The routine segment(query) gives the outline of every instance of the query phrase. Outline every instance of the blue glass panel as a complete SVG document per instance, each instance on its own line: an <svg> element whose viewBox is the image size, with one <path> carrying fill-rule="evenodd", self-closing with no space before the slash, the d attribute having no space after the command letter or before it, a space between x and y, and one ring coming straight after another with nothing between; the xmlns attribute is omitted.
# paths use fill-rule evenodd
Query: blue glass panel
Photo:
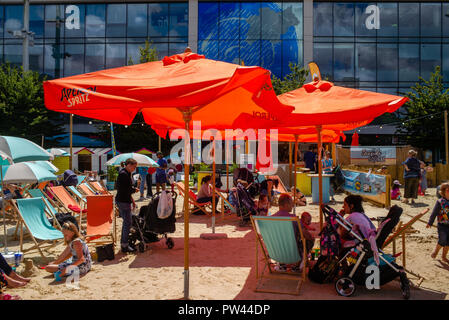
<svg viewBox="0 0 449 320"><path fill-rule="evenodd" d="M421 77L427 80L430 79L430 74L434 72L436 66L441 66L441 44L421 44Z"/></svg>
<svg viewBox="0 0 449 320"><path fill-rule="evenodd" d="M30 70L36 71L40 73L40 74L43 73L44 69L43 49L43 45L35 45L29 47L29 66Z"/></svg>
<svg viewBox="0 0 449 320"><path fill-rule="evenodd" d="M126 48L125 44L107 44L106 47L106 68L111 68L124 66L127 64L126 57Z"/></svg>
<svg viewBox="0 0 449 320"><path fill-rule="evenodd" d="M22 64L22 46L20 45L5 45L4 48L4 58L5 62L10 62L11 66L15 66L20 67Z"/></svg>
<svg viewBox="0 0 449 320"><path fill-rule="evenodd" d="M205 57L209 59L218 60L218 41L216 40L200 40L198 43L198 53L201 54L205 55Z"/></svg>
<svg viewBox="0 0 449 320"><path fill-rule="evenodd" d="M441 37L441 3L421 3L421 36L424 37L428 36Z"/></svg>
<svg viewBox="0 0 449 320"><path fill-rule="evenodd" d="M169 33L168 30L169 23L168 18L169 13L168 12L168 3L150 3L148 5L149 27L149 31L148 33L150 38L153 37L167 37ZM168 53L168 47L167 50Z"/></svg>
<svg viewBox="0 0 449 320"><path fill-rule="evenodd" d="M156 50L158 55L158 59L160 60L164 58L164 57L169 55L168 47L168 43L155 43L154 46Z"/></svg>
<svg viewBox="0 0 449 320"><path fill-rule="evenodd" d="M35 34L35 38L42 38L44 34L44 6L42 5L30 5L30 14L29 27L30 31L34 32Z"/></svg>
<svg viewBox="0 0 449 320"><path fill-rule="evenodd" d="M218 40L218 3L214 2L198 2L198 40Z"/></svg>
<svg viewBox="0 0 449 320"><path fill-rule="evenodd" d="M86 49L85 56L86 54L85 68L85 72L93 72L95 71L104 69L105 65L105 45L103 44L86 44Z"/></svg>
<svg viewBox="0 0 449 320"><path fill-rule="evenodd" d="M398 81L398 48L397 44L377 44L377 81Z"/></svg>
<svg viewBox="0 0 449 320"><path fill-rule="evenodd" d="M45 45L44 50L44 73L53 78L59 78L63 76L62 71L64 55L64 46L59 44L52 44L50 45Z"/></svg>
<svg viewBox="0 0 449 320"><path fill-rule="evenodd" d="M240 14L239 16L240 4L238 3L220 3L219 31L219 38L226 40L239 39Z"/></svg>
<svg viewBox="0 0 449 320"><path fill-rule="evenodd" d="M86 5L86 37L105 37L106 24L105 20L106 14L106 8L105 4L96 4L92 5Z"/></svg>
<svg viewBox="0 0 449 320"><path fill-rule="evenodd" d="M169 43L169 55L179 54L180 53L184 52L185 48L188 46L187 42L183 42L175 43L171 42L173 43Z"/></svg>
<svg viewBox="0 0 449 320"><path fill-rule="evenodd" d="M282 19L283 17L282 26L282 39L303 39L303 7L302 3L288 3L284 2L283 5L283 12Z"/></svg>
<svg viewBox="0 0 449 320"><path fill-rule="evenodd" d="M7 5L9 6L5 6L5 14L4 37L7 38L13 38L12 32L16 30L22 30L23 26L23 6L16 6L18 5L11 6ZM6 56L6 49L5 51L5 58Z"/></svg>
<svg viewBox="0 0 449 320"><path fill-rule="evenodd" d="M3 38L4 36L4 6L0 6L0 38ZM0 61L1 63L1 59Z"/></svg>
<svg viewBox="0 0 449 320"><path fill-rule="evenodd" d="M398 36L398 7L397 3L377 3L380 10L380 29L376 31L378 36Z"/></svg>
<svg viewBox="0 0 449 320"><path fill-rule="evenodd" d="M443 37L449 37L449 3L443 3L442 5L442 9L443 13L442 16L443 22L442 20Z"/></svg>
<svg viewBox="0 0 449 320"><path fill-rule="evenodd" d="M222 61L233 63L240 64L240 45L238 40L221 40L223 41L219 41L219 47L218 58L221 62Z"/></svg>
<svg viewBox="0 0 449 320"><path fill-rule="evenodd" d="M106 20L106 37L126 37L126 4L108 4L106 8L107 12Z"/></svg>
<svg viewBox="0 0 449 320"><path fill-rule="evenodd" d="M375 20L377 16L377 8L375 3L356 3L355 6L355 31L357 36L369 36L371 37L376 36Z"/></svg>
<svg viewBox="0 0 449 320"><path fill-rule="evenodd" d="M241 42L240 40L240 61L243 61L246 66L260 66L260 55L261 45L260 40L250 40L246 41L242 40Z"/></svg>
<svg viewBox="0 0 449 320"><path fill-rule="evenodd" d="M399 44L399 81L418 81L419 76L420 54L419 44Z"/></svg>
<svg viewBox="0 0 449 320"><path fill-rule="evenodd" d="M302 42L295 40L282 40L282 77L290 73L289 63L301 65L303 64L302 55Z"/></svg>
<svg viewBox="0 0 449 320"><path fill-rule="evenodd" d="M242 2L240 12L240 39L244 40L246 39L250 40L260 39L261 35L261 19L260 12L261 8L260 3L250 3Z"/></svg>
<svg viewBox="0 0 449 320"><path fill-rule="evenodd" d="M345 44L334 44L334 79L337 81L354 81L354 44L350 43Z"/></svg>
<svg viewBox="0 0 449 320"><path fill-rule="evenodd" d="M275 75L279 78L282 74L282 70L281 66L282 62L282 54L281 41L277 40L261 40L261 67L269 70Z"/></svg>
<svg viewBox="0 0 449 320"><path fill-rule="evenodd" d="M334 36L354 36L354 3L334 3L334 10L333 14L334 18Z"/></svg>
<svg viewBox="0 0 449 320"><path fill-rule="evenodd" d="M85 5L79 4L74 5L65 5L65 37L74 37L79 38L84 37L85 33Z"/></svg>
<svg viewBox="0 0 449 320"><path fill-rule="evenodd" d="M61 40L64 34L65 24L64 15L65 17L64 9L64 5L45 5L45 37L48 41L49 38L55 38Z"/></svg>
<svg viewBox="0 0 449 320"><path fill-rule="evenodd" d="M314 43L314 62L319 66L321 74L323 79L327 79L333 81L333 49L332 44L324 43Z"/></svg>
<svg viewBox="0 0 449 320"><path fill-rule="evenodd" d="M65 77L84 73L84 45L74 44L65 44L65 52L67 56L64 60L64 75Z"/></svg>
<svg viewBox="0 0 449 320"><path fill-rule="evenodd" d="M282 29L282 14L281 16L282 3L270 2L262 2L261 5L261 12L262 28L261 26L262 36L261 34L262 39L270 39L277 40L281 39Z"/></svg>
<svg viewBox="0 0 449 320"><path fill-rule="evenodd" d="M148 16L147 4L127 4L128 23L128 27L127 32L128 37L147 37L147 14Z"/></svg>
<svg viewBox="0 0 449 320"><path fill-rule="evenodd" d="M443 79L445 82L449 82L449 44L444 44L443 47L442 71Z"/></svg>
<svg viewBox="0 0 449 320"><path fill-rule="evenodd" d="M326 3L314 2L314 36L333 36L333 3Z"/></svg>
<svg viewBox="0 0 449 320"><path fill-rule="evenodd" d="M412 36L410 37L418 36L420 31L419 28L419 3L399 3L399 36Z"/></svg>
<svg viewBox="0 0 449 320"><path fill-rule="evenodd" d="M170 3L169 6L170 17L169 18L169 35L172 37L188 37L188 3Z"/></svg>
<svg viewBox="0 0 449 320"><path fill-rule="evenodd" d="M355 77L360 81L376 81L376 43L367 44L369 43L356 43L355 70Z"/></svg>
<svg viewBox="0 0 449 320"><path fill-rule="evenodd" d="M142 47L144 47L144 43L138 44L137 43L129 44L128 42L127 47L127 55L126 59L127 65L134 64L139 64L140 62L140 55L139 46ZM130 60L131 58L132 62L131 64Z"/></svg>

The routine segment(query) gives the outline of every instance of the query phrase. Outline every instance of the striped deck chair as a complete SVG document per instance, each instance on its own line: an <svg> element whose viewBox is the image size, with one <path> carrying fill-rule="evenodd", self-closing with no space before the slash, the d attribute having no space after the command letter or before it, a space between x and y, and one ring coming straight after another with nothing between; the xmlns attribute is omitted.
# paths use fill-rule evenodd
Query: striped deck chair
<svg viewBox="0 0 449 320"><path fill-rule="evenodd" d="M86 175L77 175L78 183L77 185L79 185L85 181L87 177Z"/></svg>
<svg viewBox="0 0 449 320"><path fill-rule="evenodd" d="M205 214L210 216L212 213L212 204L211 202L203 203L198 203L197 200L197 195L190 189L189 188L189 193L188 200L190 205L189 210L189 215L193 212L197 211L197 209L201 210ZM177 182L175 183L180 194L184 197L186 196L185 193L184 183L182 182Z"/></svg>
<svg viewBox="0 0 449 320"><path fill-rule="evenodd" d="M116 232L116 217L114 214L114 208L113 195L98 195L94 196L86 196L88 213L87 216L87 225L86 230L87 234L85 238L87 242L97 245L100 245L112 242L115 246ZM110 238L107 240L101 238L103 238Z"/></svg>
<svg viewBox="0 0 449 320"><path fill-rule="evenodd" d="M45 205L42 198L27 198L15 200L14 206L15 206L20 218L20 251L25 253L35 249L38 250L42 257L45 257L42 250L47 250L59 244L64 238L62 232L53 227L48 220L45 211ZM23 224L30 234L32 239L35 244L33 247L23 250ZM40 244L37 239L41 240ZM43 245L47 244L47 246Z"/></svg>
<svg viewBox="0 0 449 320"><path fill-rule="evenodd" d="M53 201L46 196L40 189L31 189L27 190L28 194L33 198L42 198L44 202L45 206L45 210L50 218L54 218L55 225L54 226L60 229L61 227L58 222L56 218L56 213L57 215L58 211L56 208L56 206Z"/></svg>
<svg viewBox="0 0 449 320"><path fill-rule="evenodd" d="M72 195L77 199L78 203L86 203L86 197L81 194L74 186L68 186L67 188Z"/></svg>
<svg viewBox="0 0 449 320"><path fill-rule="evenodd" d="M82 202L81 204L77 202L63 186L58 186L54 187L50 187L48 188L49 190L54 196L58 201L61 206L67 210L67 212L71 212L79 215L79 225L81 228L81 222L82 214L83 214L87 213L87 209L84 209L84 205Z"/></svg>
<svg viewBox="0 0 449 320"><path fill-rule="evenodd" d="M256 236L256 240L261 247L264 258L264 268L259 279L258 264L259 266L258 251L258 247L256 244L256 278L258 281L255 292L281 293L299 295L300 288L306 277L307 256L305 242L301 228L299 228L299 234L301 238L302 246L298 249L293 222L297 222L299 227L301 221L296 217L251 216L251 220ZM262 283L264 279L285 279L297 281L296 289L292 291L268 289L264 289L264 283ZM290 265L302 266L302 270L298 272L288 271L276 271L274 267L274 262L282 264ZM268 270L268 274L264 275L266 270Z"/></svg>
<svg viewBox="0 0 449 320"><path fill-rule="evenodd" d="M85 196L92 195L96 195L96 194L92 189L87 183L83 183L78 186L78 187Z"/></svg>
<svg viewBox="0 0 449 320"><path fill-rule="evenodd" d="M88 183L94 191L100 194L110 194L109 191L105 188L103 186L100 182L96 181L89 181Z"/></svg>

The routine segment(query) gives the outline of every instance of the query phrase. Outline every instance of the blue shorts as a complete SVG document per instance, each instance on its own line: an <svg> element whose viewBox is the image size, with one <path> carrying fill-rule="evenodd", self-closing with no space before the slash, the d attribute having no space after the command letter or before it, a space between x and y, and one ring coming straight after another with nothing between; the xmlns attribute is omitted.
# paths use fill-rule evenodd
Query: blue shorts
<svg viewBox="0 0 449 320"><path fill-rule="evenodd" d="M162 174L163 173L159 174L156 174L156 183L160 183L160 184L164 183L168 183L167 178L167 176L165 172Z"/></svg>

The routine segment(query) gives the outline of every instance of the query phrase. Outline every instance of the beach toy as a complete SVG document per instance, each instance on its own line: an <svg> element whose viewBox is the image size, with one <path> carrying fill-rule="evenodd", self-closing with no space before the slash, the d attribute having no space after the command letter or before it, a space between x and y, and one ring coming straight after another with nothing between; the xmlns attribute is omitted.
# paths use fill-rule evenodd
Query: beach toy
<svg viewBox="0 0 449 320"><path fill-rule="evenodd" d="M54 277L56 281L62 281L62 279L60 275L61 275L61 271L58 271L54 273Z"/></svg>

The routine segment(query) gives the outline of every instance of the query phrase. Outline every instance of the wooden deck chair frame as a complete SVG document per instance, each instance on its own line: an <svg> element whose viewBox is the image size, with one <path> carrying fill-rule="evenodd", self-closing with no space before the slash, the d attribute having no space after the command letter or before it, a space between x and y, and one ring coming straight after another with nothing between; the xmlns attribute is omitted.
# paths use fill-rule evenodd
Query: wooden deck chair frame
<svg viewBox="0 0 449 320"><path fill-rule="evenodd" d="M74 216L78 215L79 221L79 227L81 230L82 222L82 214L83 216L82 210L85 208L84 203L81 204L72 197L70 193L65 187L61 186L55 186L57 187L52 187L48 188L49 192L56 198L61 205L61 206L67 210L67 212L72 212ZM63 187L58 189L63 190L64 189L67 194L81 210L79 214L70 209L66 203L54 192L54 188L58 188L59 187Z"/></svg>
<svg viewBox="0 0 449 320"><path fill-rule="evenodd" d="M278 175L268 175L267 174L266 179L277 179L279 182L279 184L283 190L278 190L279 192L284 193L289 193L288 189L286 188L281 179ZM269 199L271 203L271 200L273 205L278 205L278 203L277 203L279 195L275 195L271 196L270 195L269 193ZM274 188L274 183L273 186Z"/></svg>
<svg viewBox="0 0 449 320"><path fill-rule="evenodd" d="M85 196L91 196L96 194L90 189L90 188L87 184L83 183L79 185L78 185L77 189L80 190L81 193L84 193Z"/></svg>
<svg viewBox="0 0 449 320"><path fill-rule="evenodd" d="M95 191L100 193L101 194L110 194L108 190L98 181L87 181L87 182Z"/></svg>
<svg viewBox="0 0 449 320"><path fill-rule="evenodd" d="M48 205L49 202L53 207L53 208L59 212L60 212L60 208L54 203L52 199L50 199L46 193L40 189L37 190L40 190L43 195L44 199L44 202L46 210L47 216L52 219L53 219L54 222L53 225L55 228L62 229L56 217L52 212L51 208ZM34 198L29 191L30 190L27 190L27 194L32 198Z"/></svg>
<svg viewBox="0 0 449 320"><path fill-rule="evenodd" d="M199 203L189 195L187 195L190 207L189 208L189 214L190 214L195 211L198 211L195 209L199 209L207 215L210 216L212 215L212 204L211 202L203 203ZM186 197L185 190L183 184L179 182L175 182L176 185L180 194L184 197ZM207 211L206 208L210 208L210 211Z"/></svg>
<svg viewBox="0 0 449 320"><path fill-rule="evenodd" d="M100 197L106 197L111 198L112 206L112 230L107 234L88 234L85 236L86 242L87 244L92 245L97 245L95 246L102 245L112 243L115 248L117 236L116 235L116 218L114 200L114 196L112 195L95 195L91 196L86 196L86 201L87 205L89 204L89 200L93 198ZM91 240L88 238L93 238L95 237L96 239ZM111 238L108 240L104 240L104 238ZM96 238L96 237L100 237L101 238ZM89 222L87 219L87 223Z"/></svg>
<svg viewBox="0 0 449 320"><path fill-rule="evenodd" d="M301 227L298 228L303 246L303 265L302 272L299 273L278 271L274 270L273 265L275 264L267 252L263 239L258 230L255 220L272 220L277 217L267 216L269 217L259 216L255 217L251 216L251 221L256 238L256 259L255 263L256 279L257 283L254 291L259 292L283 294L299 295L302 285L306 280L306 269L308 265L306 249L306 244ZM297 285L295 291L281 291L262 289L260 287L264 279L273 279L292 280L297 281ZM260 245L263 256L264 267L259 277L259 261L258 249ZM282 220L292 223L296 221L300 227L301 224L298 217L292 218ZM264 273L268 270L268 274Z"/></svg>
<svg viewBox="0 0 449 320"><path fill-rule="evenodd" d="M86 201L87 201L85 197L84 198L79 196L79 195L71 189L73 188L82 196L81 192L73 186L68 186L67 189L68 192L76 199L78 203L86 203Z"/></svg>
<svg viewBox="0 0 449 320"><path fill-rule="evenodd" d="M20 238L19 247L20 245L20 252L26 253L31 251L37 249L42 257L45 258L45 256L42 251L43 250L45 251L54 247L60 244L65 239L55 240L43 240L39 243L30 230L28 226L25 222L15 200L11 200L12 204L18 215L19 220ZM35 245L33 247L23 250L23 227L24 225Z"/></svg>
<svg viewBox="0 0 449 320"><path fill-rule="evenodd" d="M222 220L231 218L235 218L231 215L225 216L225 204L229 206L231 208L236 212L237 212L237 208L230 203L228 199L219 191L216 190L216 194L218 197L221 203L221 210Z"/></svg>

